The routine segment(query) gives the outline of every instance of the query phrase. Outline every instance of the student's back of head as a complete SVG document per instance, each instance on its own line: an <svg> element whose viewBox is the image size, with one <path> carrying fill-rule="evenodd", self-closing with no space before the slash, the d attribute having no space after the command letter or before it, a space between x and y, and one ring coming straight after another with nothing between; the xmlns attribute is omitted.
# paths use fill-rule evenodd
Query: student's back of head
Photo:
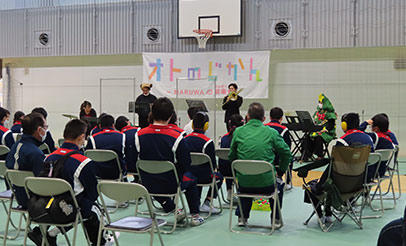
<svg viewBox="0 0 406 246"><path fill-rule="evenodd" d="M42 114L36 113L35 112L27 115L26 115L22 121L22 128L23 134L32 135L37 131L38 127L40 127L44 128L45 122L45 120Z"/></svg>
<svg viewBox="0 0 406 246"><path fill-rule="evenodd" d="M379 129L380 132L386 132L388 131L389 123L388 119L384 116L380 114L376 115L372 118L373 123L372 124L373 130L375 127Z"/></svg>
<svg viewBox="0 0 406 246"><path fill-rule="evenodd" d="M42 114L43 118L46 119L47 119L48 114L46 110L42 107L37 107L33 109L31 113L35 113L33 112L37 113Z"/></svg>
<svg viewBox="0 0 406 246"><path fill-rule="evenodd" d="M122 129L123 128L128 125L129 119L124 116L120 116L116 119L115 126L115 127L117 131L121 131Z"/></svg>
<svg viewBox="0 0 406 246"><path fill-rule="evenodd" d="M388 130L389 128L389 124L390 124L388 115L385 113L381 113L378 115L382 115L384 117L388 120Z"/></svg>
<svg viewBox="0 0 406 246"><path fill-rule="evenodd" d="M6 109L2 107L0 107L0 122L4 122L4 121L7 117L8 114L9 116L9 111Z"/></svg>
<svg viewBox="0 0 406 246"><path fill-rule="evenodd" d="M248 111L248 115L249 119L256 119L262 121L264 120L264 115L265 113L263 105L257 102L254 102L249 105Z"/></svg>
<svg viewBox="0 0 406 246"><path fill-rule="evenodd" d="M106 114L101 117L100 118L100 126L101 128L112 127L114 126L114 117L110 115Z"/></svg>
<svg viewBox="0 0 406 246"><path fill-rule="evenodd" d="M169 124L173 124L176 125L177 123L177 115L175 111L174 111L170 119Z"/></svg>
<svg viewBox="0 0 406 246"><path fill-rule="evenodd" d="M71 140L71 141L75 140L83 134L84 135L85 134L87 129L87 125L84 121L77 119L73 119L66 124L63 134L64 139L67 140Z"/></svg>
<svg viewBox="0 0 406 246"><path fill-rule="evenodd" d="M187 111L189 118L190 119L192 120L197 112L199 112L199 108L195 107L189 107Z"/></svg>
<svg viewBox="0 0 406 246"><path fill-rule="evenodd" d="M164 97L162 97L158 99L153 103L151 113L152 111L152 117L154 121L169 121L169 120L173 114L174 110L174 107L172 103L169 98Z"/></svg>
<svg viewBox="0 0 406 246"><path fill-rule="evenodd" d="M202 111L198 111L193 118L193 127L194 129L198 129L202 130L207 131L208 125L205 124L209 122L209 117L207 113Z"/></svg>
<svg viewBox="0 0 406 246"><path fill-rule="evenodd" d="M16 111L18 112L15 112L13 122L14 123L18 122L16 121L21 121L24 116L25 116L24 112L20 111Z"/></svg>
<svg viewBox="0 0 406 246"><path fill-rule="evenodd" d="M242 116L238 114L233 114L230 118L230 119L228 123L230 129L230 133L229 131L230 138L232 138L234 132L237 127L244 125L244 120Z"/></svg>
<svg viewBox="0 0 406 246"><path fill-rule="evenodd" d="M270 116L271 120L278 120L282 118L283 116L283 110L281 108L277 107L273 107L270 111Z"/></svg>
<svg viewBox="0 0 406 246"><path fill-rule="evenodd" d="M359 115L356 113L347 113L343 115L341 120L342 122L342 127L344 131L350 130L353 129L357 129L359 128L360 120ZM343 122L345 122L345 125L343 125Z"/></svg>

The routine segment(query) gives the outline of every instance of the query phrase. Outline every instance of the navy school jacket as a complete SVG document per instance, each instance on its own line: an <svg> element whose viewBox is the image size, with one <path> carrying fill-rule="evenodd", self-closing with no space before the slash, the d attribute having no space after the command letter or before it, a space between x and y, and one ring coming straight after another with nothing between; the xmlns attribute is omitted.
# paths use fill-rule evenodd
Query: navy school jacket
<svg viewBox="0 0 406 246"><path fill-rule="evenodd" d="M23 134L21 139L12 146L6 160L6 165L8 169L20 170L27 171L33 171L34 176L38 176L43 167L43 163L45 156L42 151L37 147L42 144L42 143L30 135ZM27 204L28 199L24 188L16 187L16 196L18 204L25 208Z"/></svg>
<svg viewBox="0 0 406 246"><path fill-rule="evenodd" d="M215 155L215 149L214 145L213 140L204 135L204 131L200 130L194 130L193 132L185 137L185 141L188 147L191 152L203 153L208 155L211 160L213 169L214 171L217 167ZM201 177L211 177L212 173L210 168L209 163L198 166L192 166L191 171L198 179Z"/></svg>
<svg viewBox="0 0 406 246"><path fill-rule="evenodd" d="M124 149L125 157L125 161L127 169L130 172L137 172L136 169L137 156L135 146L135 135L136 133L140 128L129 126L124 126L121 131L125 136L125 151Z"/></svg>
<svg viewBox="0 0 406 246"><path fill-rule="evenodd" d="M125 145L125 136L123 133L116 131L112 128L105 128L99 132L90 136L86 148L87 150L92 149L113 150L118 156L119 160L123 173L126 173L125 154L124 155ZM115 159L107 162L95 162L95 168L97 176L103 179L116 179L119 175L119 171Z"/></svg>
<svg viewBox="0 0 406 246"><path fill-rule="evenodd" d="M71 185L78 202L78 204L81 209L82 214L85 216L90 214L91 209L95 202L98 196L97 189L97 181L95 172L94 167L94 162L90 159L84 156L83 153L80 153L71 155L65 162L63 170L64 178ZM78 146L72 143L64 142L62 146L49 155L44 161L55 161L70 152L79 150Z"/></svg>
<svg viewBox="0 0 406 246"><path fill-rule="evenodd" d="M183 173L190 171L190 165L191 161L190 156L190 152L182 135L178 132L173 130L167 125L154 125L152 124L136 132L135 139L136 152L138 159L145 160L162 160L174 163L180 181L183 181ZM155 192L154 189L157 185L161 186L174 187L176 192L176 186L174 182L174 174L170 172L158 175L152 175L141 172L140 174L143 184L147 187L150 192Z"/></svg>

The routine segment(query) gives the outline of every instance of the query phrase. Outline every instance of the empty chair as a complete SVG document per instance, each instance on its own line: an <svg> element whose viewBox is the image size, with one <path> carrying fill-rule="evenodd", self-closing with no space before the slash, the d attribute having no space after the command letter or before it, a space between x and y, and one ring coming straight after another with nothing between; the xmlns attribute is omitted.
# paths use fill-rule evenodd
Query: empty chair
<svg viewBox="0 0 406 246"><path fill-rule="evenodd" d="M152 202L149 194L146 188L139 184L133 183L128 183L109 181L100 181L98 184L98 191L103 208L106 210L106 207L104 197L114 200L118 203L124 202L130 200L137 200L142 197L146 202L149 218L137 216L138 201L136 204L134 216L127 216L115 221L113 221L107 211L105 215L108 223L104 225L104 215L102 215L99 231L98 246L99 246L103 230L139 233L150 233L150 245L153 245L154 231L157 233L161 245L164 245L159 227L165 225L166 221L161 219L157 219L155 214L153 213ZM116 245L119 245L116 235L113 233Z"/></svg>

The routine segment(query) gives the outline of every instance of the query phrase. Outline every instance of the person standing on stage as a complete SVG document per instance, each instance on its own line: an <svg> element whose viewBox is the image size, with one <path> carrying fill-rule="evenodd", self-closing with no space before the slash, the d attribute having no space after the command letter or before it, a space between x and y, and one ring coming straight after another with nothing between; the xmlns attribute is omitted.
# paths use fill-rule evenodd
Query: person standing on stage
<svg viewBox="0 0 406 246"><path fill-rule="evenodd" d="M140 86L143 93L139 96L137 97L136 102L137 103L146 103L150 104L150 105L157 100L156 96L155 96L150 93L150 89L152 88L152 84L144 83L143 82ZM139 120L139 127L144 128L148 126L149 124L148 119L148 115L150 111L150 108L146 108L148 109L143 109L139 111L138 110Z"/></svg>
<svg viewBox="0 0 406 246"><path fill-rule="evenodd" d="M236 83L232 83L228 85L229 91L229 95L225 97L224 96L223 102L222 109L225 110L225 117L224 121L226 124L227 132L231 131L230 130L228 123L232 114L240 114L239 108L240 108L243 102L243 98L237 94L238 87Z"/></svg>

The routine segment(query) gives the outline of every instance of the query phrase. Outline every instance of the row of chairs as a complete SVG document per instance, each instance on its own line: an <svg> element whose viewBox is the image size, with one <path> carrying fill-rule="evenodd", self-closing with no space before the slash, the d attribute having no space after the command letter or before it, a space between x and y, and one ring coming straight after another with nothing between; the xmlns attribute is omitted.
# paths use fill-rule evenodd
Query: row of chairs
<svg viewBox="0 0 406 246"><path fill-rule="evenodd" d="M141 233L150 233L150 245L153 245L154 232L156 232L162 246L163 242L159 227L165 225L166 220L157 219L153 211L151 198L146 188L139 184L110 181L100 181L97 188L99 193L101 203L105 212L101 217L99 231L98 245L100 245L102 234L102 230ZM35 224L39 225L44 239L46 239L46 228L49 226L57 226L61 229L69 246L70 242L63 228L71 225L74 229L73 234L72 244L76 245L78 225L81 225L87 242L90 246L90 242L86 233L80 211L80 209L71 186L67 181L55 178L49 178L33 177L33 173L28 171L12 170L5 171L5 177L10 186L25 187L28 196L35 194L39 196L52 197L65 193L69 193L77 212L75 220L70 223L64 224L41 223L30 219L27 210L13 205L15 194L8 198L9 206L7 212L6 228L3 243L5 246L8 239L13 239L18 238L19 230L14 238L8 238L8 229L11 222L11 213L19 213L26 221L24 240L24 245L26 245L27 237L27 232L31 229L31 225ZM137 216L137 210L135 210L134 216L127 216L119 220L113 221L108 213L104 197L107 197L117 202L123 202L133 199L137 200L141 198L145 200L149 214L148 218ZM117 246L119 244L115 234L114 235ZM21 218L20 223L18 229L21 225Z"/></svg>

